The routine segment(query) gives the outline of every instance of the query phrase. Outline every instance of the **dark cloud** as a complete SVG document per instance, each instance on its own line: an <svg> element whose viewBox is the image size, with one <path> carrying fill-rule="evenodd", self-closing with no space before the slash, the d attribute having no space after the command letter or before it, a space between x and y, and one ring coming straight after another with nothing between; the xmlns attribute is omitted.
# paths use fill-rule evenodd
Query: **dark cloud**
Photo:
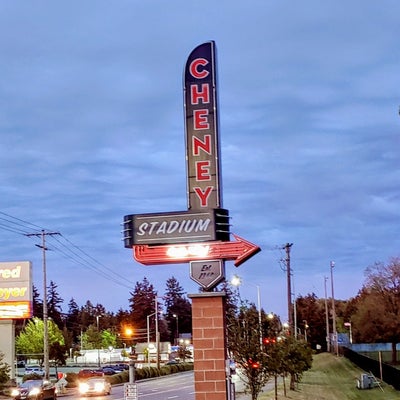
<svg viewBox="0 0 400 400"><path fill-rule="evenodd" d="M353 0L343 5L333 1L304 3L254 1L245 6L230 2L153 2L70 2L64 5L48 1L21 5L8 0L0 4L0 48L2 56L0 88L0 124L2 211L52 230L58 230L83 249L132 283L146 276L163 292L165 280L174 274L188 291L197 291L197 285L190 280L188 265L143 267L133 261L131 252L122 247L120 222L125 214L185 210L187 206L182 90L182 72L186 58L195 46L207 40L216 39L218 54L222 168L224 204L230 211L234 232L262 246L263 251L238 269L228 263L227 274L240 273L245 283L240 292L255 302L254 282L261 286L263 307L286 316L285 272L281 270L284 243L291 242L296 293L314 292L323 298L324 276L329 274L329 261L335 259L335 293L342 298L354 296L362 285L365 266L399 254L399 179L397 158L399 117L398 112L398 3L387 0L376 5ZM128 307L129 290L55 253L49 255L49 278L56 281L66 302L73 297L81 303L90 299L114 310ZM32 241L2 230L3 260L33 259L35 284L40 287L40 256Z"/></svg>

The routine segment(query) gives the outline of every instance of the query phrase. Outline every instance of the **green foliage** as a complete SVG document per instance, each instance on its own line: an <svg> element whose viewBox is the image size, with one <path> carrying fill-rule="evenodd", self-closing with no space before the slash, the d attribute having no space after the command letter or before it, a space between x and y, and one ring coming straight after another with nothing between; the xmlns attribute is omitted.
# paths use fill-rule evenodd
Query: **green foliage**
<svg viewBox="0 0 400 400"><path fill-rule="evenodd" d="M153 285L149 283L148 279L144 278L142 282L136 282L133 292L130 292L131 296L129 300L131 311L131 319L134 326L136 330L143 329L147 329L147 316L152 314L155 310L155 299L157 295Z"/></svg>
<svg viewBox="0 0 400 400"><path fill-rule="evenodd" d="M268 364L268 356L265 352L263 347L260 343L260 330L258 313L254 306L246 307L243 304L238 314L229 318L228 325L228 342L229 350L237 364L242 368L243 373L246 378L246 386L251 392L252 399L256 399L263 387L267 382L270 376L270 372Z"/></svg>
<svg viewBox="0 0 400 400"><path fill-rule="evenodd" d="M82 333L81 337L81 341L83 344L83 349L88 350L90 350L102 348L102 338L101 333L94 324L90 325L86 331Z"/></svg>
<svg viewBox="0 0 400 400"><path fill-rule="evenodd" d="M35 358L41 361L42 357L44 344L44 325L42 320L38 318L32 318L16 339L16 352L19 354L25 354L30 355L30 358ZM48 320L48 340L50 351L53 345L59 346L60 345L64 345L64 338L61 331L52 320Z"/></svg>
<svg viewBox="0 0 400 400"><path fill-rule="evenodd" d="M376 263L366 269L366 285L359 294L357 300L357 310L352 317L353 331L357 341L368 342L387 342L392 343L392 363L395 364L397 360L396 343L400 343L400 258L393 258L386 264L380 263Z"/></svg>
<svg viewBox="0 0 400 400"><path fill-rule="evenodd" d="M174 344L179 332L187 333L191 333L192 312L191 305L188 299L184 295L185 293L182 287L176 279L173 277L166 281L166 290L163 298L166 312L165 318L169 328L169 333L167 340Z"/></svg>
<svg viewBox="0 0 400 400"><path fill-rule="evenodd" d="M109 329L106 329L101 332L101 342L102 348L109 348L110 346L114 348L116 347L117 343L117 335L114 333Z"/></svg>
<svg viewBox="0 0 400 400"><path fill-rule="evenodd" d="M4 356L4 352L3 354L0 350L0 384L3 384L7 382L10 378L10 374L11 368L7 363L3 362Z"/></svg>

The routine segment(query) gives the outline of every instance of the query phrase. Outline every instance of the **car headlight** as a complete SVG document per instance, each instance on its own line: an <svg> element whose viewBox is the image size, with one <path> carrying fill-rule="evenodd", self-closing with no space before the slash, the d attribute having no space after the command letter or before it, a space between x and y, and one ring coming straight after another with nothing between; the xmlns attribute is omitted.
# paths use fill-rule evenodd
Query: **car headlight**
<svg viewBox="0 0 400 400"><path fill-rule="evenodd" d="M100 392L104 391L104 387L105 387L104 383L101 383L99 382L95 384L95 390L96 392Z"/></svg>
<svg viewBox="0 0 400 400"><path fill-rule="evenodd" d="M40 389L38 388L32 388L29 393L30 396L35 396L39 394L40 393Z"/></svg>
<svg viewBox="0 0 400 400"><path fill-rule="evenodd" d="M12 397L15 397L19 395L20 393L18 389L12 389L11 394Z"/></svg>
<svg viewBox="0 0 400 400"><path fill-rule="evenodd" d="M80 383L79 386L79 392L81 393L85 393L87 392L89 388L88 384L84 383Z"/></svg>

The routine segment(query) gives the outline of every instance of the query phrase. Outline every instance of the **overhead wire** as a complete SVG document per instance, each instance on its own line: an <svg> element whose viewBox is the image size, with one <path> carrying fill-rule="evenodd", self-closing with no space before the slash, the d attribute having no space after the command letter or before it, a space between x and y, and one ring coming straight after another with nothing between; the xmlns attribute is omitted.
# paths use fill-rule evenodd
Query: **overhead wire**
<svg viewBox="0 0 400 400"><path fill-rule="evenodd" d="M97 260L72 242L60 233L59 237L54 235L49 236L47 241L48 249L61 253L66 258L71 260L75 263L90 269L108 280L113 282L118 285L122 286L129 289L133 289L134 284L121 275ZM0 211L0 214L8 218L0 217L0 229L24 236L26 236L33 231L39 235L41 232L49 230L32 223ZM64 243L58 238L60 237L66 242Z"/></svg>

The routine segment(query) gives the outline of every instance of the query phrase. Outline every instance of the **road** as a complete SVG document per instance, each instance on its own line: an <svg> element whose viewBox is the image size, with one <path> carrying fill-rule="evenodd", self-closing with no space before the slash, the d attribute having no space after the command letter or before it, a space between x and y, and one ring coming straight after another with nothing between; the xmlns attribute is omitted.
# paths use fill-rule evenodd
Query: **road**
<svg viewBox="0 0 400 400"><path fill-rule="evenodd" d="M138 399L165 400L195 400L194 384L193 371L189 371L183 373L175 374L155 379L151 379L137 382L138 390ZM113 400L124 400L124 385L119 386L113 386L111 396L105 396L93 397L90 399ZM74 399L87 399L79 395L78 391L74 391L67 397Z"/></svg>

